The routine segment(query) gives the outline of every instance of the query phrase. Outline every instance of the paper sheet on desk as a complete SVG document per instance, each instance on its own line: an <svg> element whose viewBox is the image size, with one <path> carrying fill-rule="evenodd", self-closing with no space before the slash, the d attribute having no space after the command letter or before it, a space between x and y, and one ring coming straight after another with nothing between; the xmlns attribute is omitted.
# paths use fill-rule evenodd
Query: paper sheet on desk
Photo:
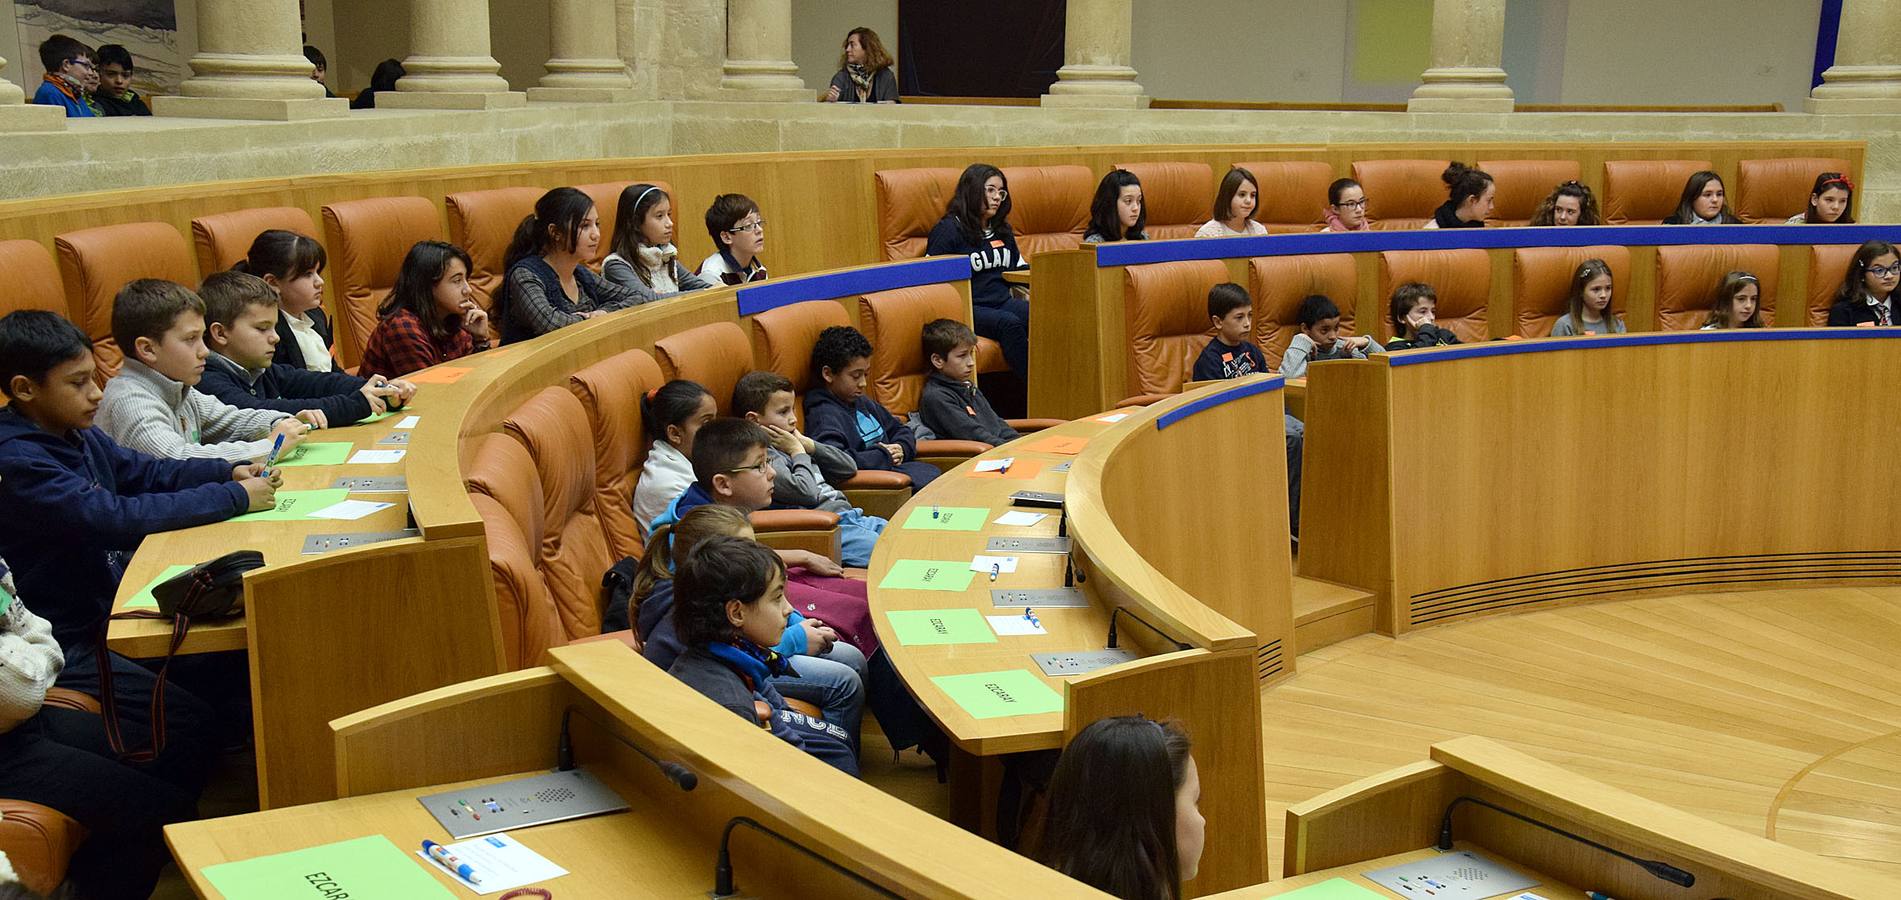
<svg viewBox="0 0 1901 900"><path fill-rule="evenodd" d="M394 503L356 500L345 500L308 514L312 518L317 518L353 521L391 507Z"/></svg>
<svg viewBox="0 0 1901 900"><path fill-rule="evenodd" d="M1278 895L1283 898L1300 898L1300 900L1361 900L1361 898L1381 898L1385 896L1341 878L1333 878L1323 882Z"/></svg>
<svg viewBox="0 0 1901 900"><path fill-rule="evenodd" d="M271 467L334 465L343 463L353 447L353 443L348 441L340 442L309 442L303 443L280 455Z"/></svg>
<svg viewBox="0 0 1901 900"><path fill-rule="evenodd" d="M192 568L189 564L175 564L166 567L161 573L126 602L125 609L157 609L158 605L153 593L153 587Z"/></svg>
<svg viewBox="0 0 1901 900"><path fill-rule="evenodd" d="M316 490L292 491L278 490L275 494L276 505L272 509L247 513L229 520L236 522L265 521L286 521L306 518L313 510L319 510L343 501L349 493L348 489L318 489Z"/></svg>
<svg viewBox="0 0 1901 900"><path fill-rule="evenodd" d="M998 574L1012 574L1017 571L1018 557L1013 556L991 555L974 555L970 568L973 573L986 574L992 571L993 565Z"/></svg>
<svg viewBox="0 0 1901 900"><path fill-rule="evenodd" d="M420 419L420 415L408 415L397 423L393 428L400 429L414 429L419 423Z"/></svg>
<svg viewBox="0 0 1901 900"><path fill-rule="evenodd" d="M450 873L461 886L478 894L485 895L546 881L566 875L568 871L505 834L495 834L446 845L444 849L467 865L484 880L481 885L474 885ZM432 867L442 868L419 849L416 853Z"/></svg>
<svg viewBox="0 0 1901 900"><path fill-rule="evenodd" d="M346 461L353 465L384 464L393 464L401 461L406 452L403 448L392 450L359 450Z"/></svg>
<svg viewBox="0 0 1901 900"><path fill-rule="evenodd" d="M204 867L201 874L228 900L278 900L289 897L323 897L347 895L354 900L447 900L455 896L427 871L411 862L387 837L380 834L283 853Z"/></svg>
<svg viewBox="0 0 1901 900"><path fill-rule="evenodd" d="M1016 636L1043 635L1048 633L1038 622L1023 615L985 615L986 619L998 636Z"/></svg>
<svg viewBox="0 0 1901 900"><path fill-rule="evenodd" d="M1000 516L994 520L994 524L1009 526L1032 526L1047 518L1049 514L1024 511L1011 511Z"/></svg>

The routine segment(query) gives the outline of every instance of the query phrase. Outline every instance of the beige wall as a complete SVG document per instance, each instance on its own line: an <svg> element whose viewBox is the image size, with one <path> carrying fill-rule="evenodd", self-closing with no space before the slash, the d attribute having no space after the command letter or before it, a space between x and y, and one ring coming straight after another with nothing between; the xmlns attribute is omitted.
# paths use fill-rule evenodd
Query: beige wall
<svg viewBox="0 0 1901 900"><path fill-rule="evenodd" d="M793 56L803 82L815 92L823 91L836 71L840 47L846 34L855 27L867 27L876 32L888 51L895 57L898 49L898 16L896 0L792 0L793 20Z"/></svg>
<svg viewBox="0 0 1901 900"><path fill-rule="evenodd" d="M1799 110L1810 88L1821 0L1609 0L1582 0L1570 3L1564 52L1565 71L1561 103L1595 104L1782 103L1787 110Z"/></svg>
<svg viewBox="0 0 1901 900"><path fill-rule="evenodd" d="M1134 0L1132 62L1148 94L1155 98L1245 101L1324 102L1342 100L1346 75L1348 5L1338 0L1283 0L1268 5L1254 0L1204 0L1194 5L1194 15L1184 15L1183 4L1174 0Z"/></svg>
<svg viewBox="0 0 1901 900"><path fill-rule="evenodd" d="M331 62L330 87L341 95L367 88L374 67L386 58L402 59L409 55L410 12L408 4L399 0L321 0L331 7L335 47L323 47ZM491 53L502 66L501 74L516 91L537 85L550 55L550 30L547 0L490 0ZM314 2L305 9L310 16L319 15Z"/></svg>

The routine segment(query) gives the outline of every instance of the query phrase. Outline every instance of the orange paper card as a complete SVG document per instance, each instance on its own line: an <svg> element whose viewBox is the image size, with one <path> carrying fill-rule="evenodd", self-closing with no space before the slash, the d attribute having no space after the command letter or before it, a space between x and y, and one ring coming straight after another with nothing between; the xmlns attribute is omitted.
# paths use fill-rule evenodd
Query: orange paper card
<svg viewBox="0 0 1901 900"><path fill-rule="evenodd" d="M1025 446L1026 450L1066 455L1074 455L1080 453L1089 441L1088 437L1062 436L1053 436Z"/></svg>
<svg viewBox="0 0 1901 900"><path fill-rule="evenodd" d="M1032 479L1042 471L1044 461L1033 459L1016 458L1009 467L1007 471L996 471L974 472L969 477L987 479L1003 479L1026 480Z"/></svg>
<svg viewBox="0 0 1901 900"><path fill-rule="evenodd" d="M459 380L473 369L465 367L439 366L434 368L411 374L404 379L418 384L452 384Z"/></svg>

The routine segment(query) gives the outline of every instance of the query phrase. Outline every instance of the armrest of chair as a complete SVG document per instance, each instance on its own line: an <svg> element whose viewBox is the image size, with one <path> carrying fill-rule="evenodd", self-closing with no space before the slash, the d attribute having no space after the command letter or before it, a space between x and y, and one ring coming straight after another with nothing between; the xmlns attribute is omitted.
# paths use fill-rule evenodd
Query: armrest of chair
<svg viewBox="0 0 1901 900"><path fill-rule="evenodd" d="M1155 393L1139 395L1122 400L1115 405L1117 409L1145 406L1176 395Z"/></svg>
<svg viewBox="0 0 1901 900"><path fill-rule="evenodd" d="M97 699L91 695L72 689L55 687L49 689L44 701L44 706L75 710L86 712L98 713L102 710Z"/></svg>
<svg viewBox="0 0 1901 900"><path fill-rule="evenodd" d="M0 852L4 852L23 885L35 891L50 894L64 881L71 857L86 837L86 830L73 820L53 809L37 804L14 800L0 800Z"/></svg>
<svg viewBox="0 0 1901 900"><path fill-rule="evenodd" d="M887 470L861 469L857 474L840 486L841 490L847 491L879 489L885 490L900 489L909 490L912 486L910 476L902 472Z"/></svg>
<svg viewBox="0 0 1901 900"><path fill-rule="evenodd" d="M919 459L938 458L969 458L991 450L992 445L979 441L934 439L917 441L917 454Z"/></svg>
<svg viewBox="0 0 1901 900"><path fill-rule="evenodd" d="M1006 420L1006 424L1020 433L1030 433L1066 424L1067 420L1052 418L1022 418Z"/></svg>
<svg viewBox="0 0 1901 900"><path fill-rule="evenodd" d="M571 645L609 641L617 641L624 644L637 653L642 652L643 646L637 632L631 628L619 631L576 638L568 642Z"/></svg>
<svg viewBox="0 0 1901 900"><path fill-rule="evenodd" d="M837 527L838 516L834 513L820 510L787 509L783 510L760 510L749 515L757 537L760 542L776 550L803 549L836 561L841 557L840 538Z"/></svg>
<svg viewBox="0 0 1901 900"><path fill-rule="evenodd" d="M905 473L885 470L860 470L856 475L840 486L849 501L868 515L889 519L911 497L912 487L910 476Z"/></svg>

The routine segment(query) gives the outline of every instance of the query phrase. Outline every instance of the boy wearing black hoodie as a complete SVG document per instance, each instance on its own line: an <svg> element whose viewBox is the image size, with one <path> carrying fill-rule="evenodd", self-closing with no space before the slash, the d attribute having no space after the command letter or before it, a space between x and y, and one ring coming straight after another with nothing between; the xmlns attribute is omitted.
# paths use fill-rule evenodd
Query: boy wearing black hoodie
<svg viewBox="0 0 1901 900"><path fill-rule="evenodd" d="M813 347L811 366L823 386L807 392L804 399L805 419L808 435L813 439L848 452L861 468L904 472L911 477L913 490L921 489L941 473L936 466L916 460L916 440L911 430L876 401L864 395L872 347L863 334L848 325L825 328Z"/></svg>

